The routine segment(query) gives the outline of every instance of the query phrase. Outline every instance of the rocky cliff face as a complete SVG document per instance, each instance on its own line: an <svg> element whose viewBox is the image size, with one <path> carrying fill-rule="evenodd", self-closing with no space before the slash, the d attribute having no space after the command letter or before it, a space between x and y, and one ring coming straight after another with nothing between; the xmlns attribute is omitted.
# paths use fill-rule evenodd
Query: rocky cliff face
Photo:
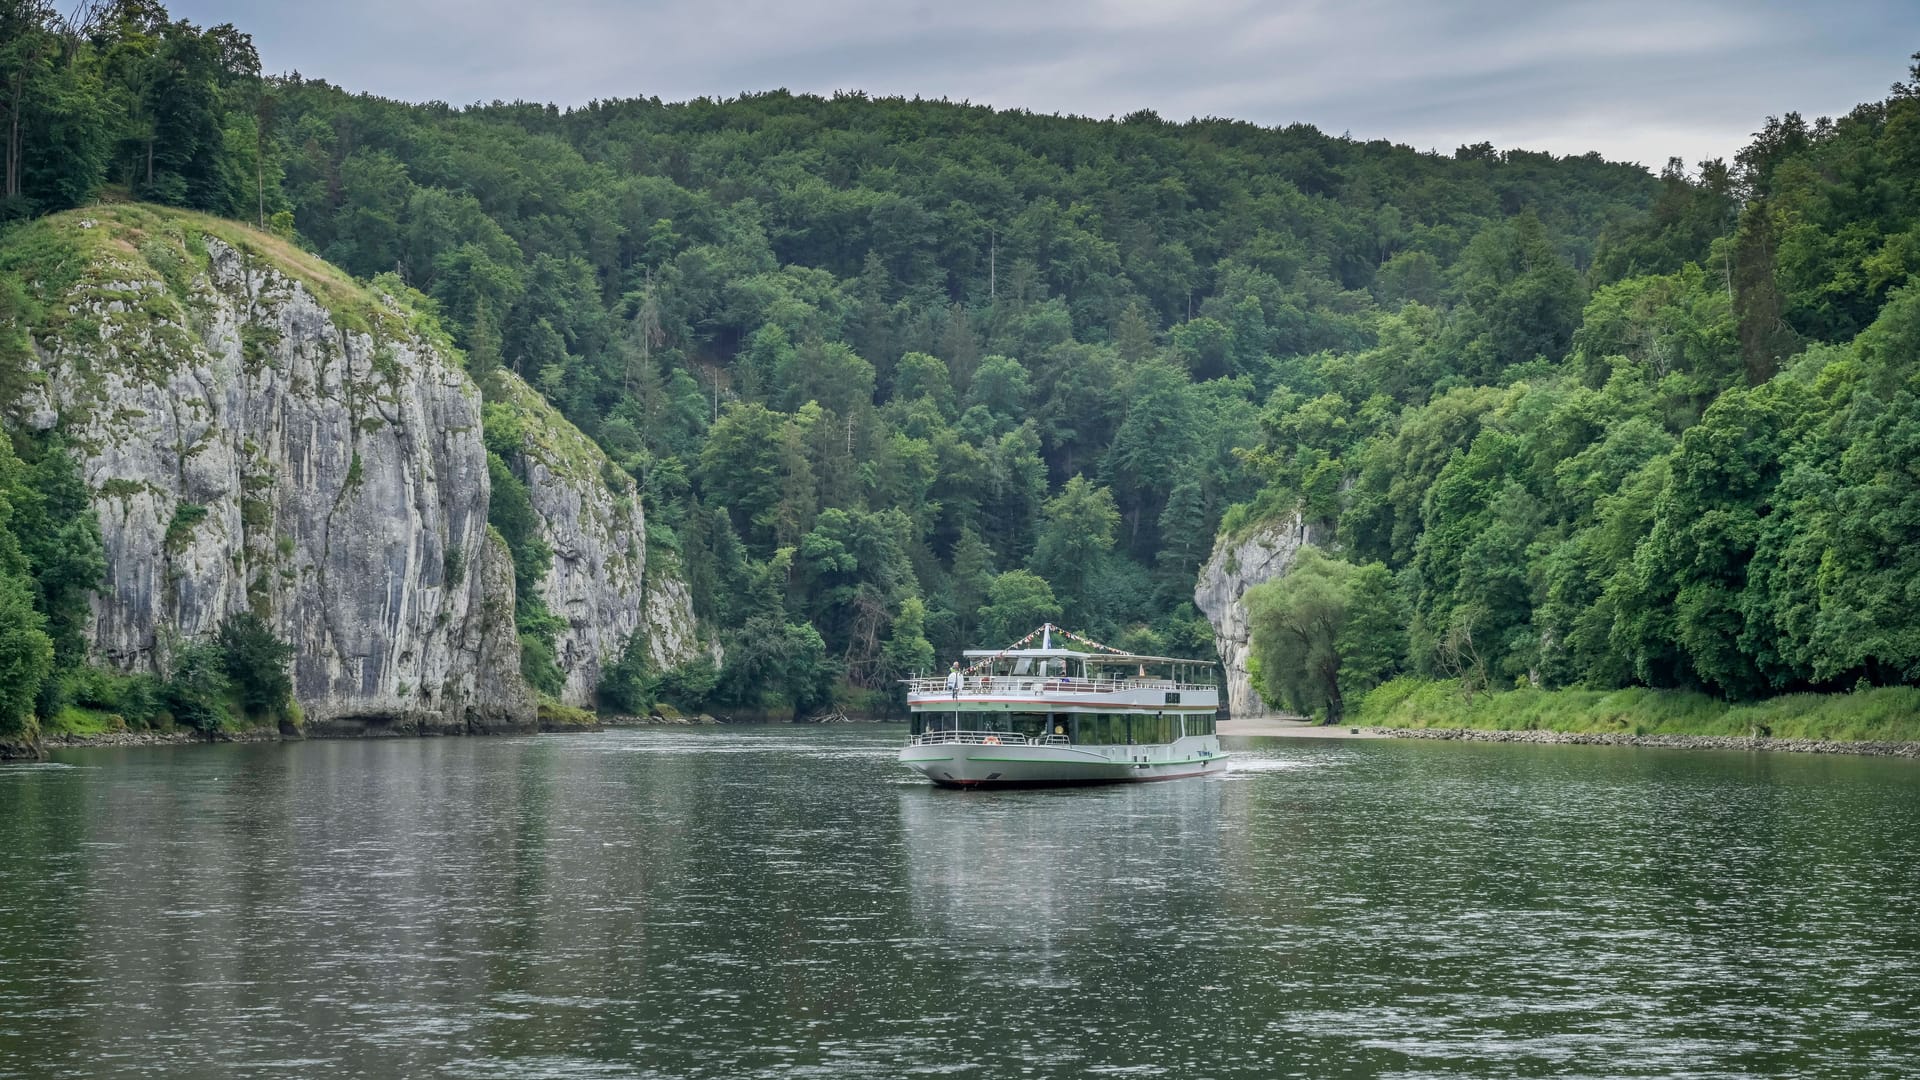
<svg viewBox="0 0 1920 1080"><path fill-rule="evenodd" d="M1301 547L1318 542L1317 531L1297 513L1264 523L1235 536L1218 537L1211 557L1200 573L1195 593L1195 604L1214 626L1217 648L1225 668L1230 712L1237 717L1257 716L1272 711L1252 688L1246 662L1249 651L1249 621L1243 594L1254 586L1283 575L1290 568Z"/></svg>
<svg viewBox="0 0 1920 1080"><path fill-rule="evenodd" d="M550 611L566 624L555 640L555 657L565 677L563 704L589 706L603 665L618 660L635 634L641 633L655 671L675 666L700 652L688 589L669 567L649 568L645 522L637 484L525 383L509 373L502 373L502 402L517 415L518 446L509 465L526 482L543 538L553 552L551 568L535 586Z"/></svg>
<svg viewBox="0 0 1920 1080"><path fill-rule="evenodd" d="M403 306L271 237L212 219L127 205L69 214L39 228L70 246L83 267L35 330L34 375L12 410L17 421L63 434L94 493L110 569L93 609L92 646L99 659L124 670L161 670L177 642L207 636L230 614L252 609L295 646L294 691L310 723L352 726L371 720L412 729L489 730L531 727L535 700L519 674L512 561L499 535L488 528L489 482L479 394L436 331ZM574 629L567 699L588 700L604 650L621 646L643 620L644 524L637 501L614 495L600 476L568 474L532 485L557 558L539 587ZM527 428L529 442L592 446L527 390L539 407Z"/></svg>
<svg viewBox="0 0 1920 1080"><path fill-rule="evenodd" d="M644 627L649 659L656 670L664 670L705 656L717 665L723 661L723 653L717 641L699 635L690 588L678 572L677 566L667 565L651 569L647 583Z"/></svg>

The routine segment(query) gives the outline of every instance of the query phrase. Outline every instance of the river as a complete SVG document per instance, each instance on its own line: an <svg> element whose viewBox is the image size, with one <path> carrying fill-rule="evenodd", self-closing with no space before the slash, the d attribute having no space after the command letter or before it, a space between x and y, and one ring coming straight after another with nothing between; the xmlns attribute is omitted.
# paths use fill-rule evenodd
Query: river
<svg viewBox="0 0 1920 1080"><path fill-rule="evenodd" d="M1110 788L986 793L930 789L891 761L900 728L624 729L595 734L67 751L50 763L0 766L0 1077L1178 1077L1909 1077L1920 1072L1920 764L1845 757L1378 741L1226 740L1237 765L1225 778Z"/></svg>

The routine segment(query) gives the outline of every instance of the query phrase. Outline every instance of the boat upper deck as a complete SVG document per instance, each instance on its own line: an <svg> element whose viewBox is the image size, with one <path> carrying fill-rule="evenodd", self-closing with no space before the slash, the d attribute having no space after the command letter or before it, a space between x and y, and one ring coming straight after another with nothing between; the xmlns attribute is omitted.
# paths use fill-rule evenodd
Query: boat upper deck
<svg viewBox="0 0 1920 1080"><path fill-rule="evenodd" d="M1095 645L1104 652L1054 647L1050 623L1028 637L1044 635L1040 648L1012 647L1000 650L967 650L968 667L941 675L906 680L909 706L915 710L1002 709L1023 704L1042 709L1095 710L1155 710L1184 711L1217 708L1218 696L1214 662L1130 653Z"/></svg>
<svg viewBox="0 0 1920 1080"><path fill-rule="evenodd" d="M948 702L956 699L1017 697L1028 698L1038 695L1078 698L1141 697L1139 704L1147 704L1144 698L1155 691L1215 695L1217 684L1151 677L1094 678L1062 676L962 675L956 687L943 677L906 680L909 702L924 698Z"/></svg>

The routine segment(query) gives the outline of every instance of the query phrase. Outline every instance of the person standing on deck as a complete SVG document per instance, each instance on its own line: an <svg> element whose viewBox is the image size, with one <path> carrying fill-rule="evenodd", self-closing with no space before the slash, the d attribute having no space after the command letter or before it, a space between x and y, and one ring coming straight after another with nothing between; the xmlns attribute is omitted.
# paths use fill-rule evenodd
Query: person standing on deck
<svg viewBox="0 0 1920 1080"><path fill-rule="evenodd" d="M946 685L952 697L957 699L962 683L962 677L958 663L954 662L951 666L946 681Z"/></svg>

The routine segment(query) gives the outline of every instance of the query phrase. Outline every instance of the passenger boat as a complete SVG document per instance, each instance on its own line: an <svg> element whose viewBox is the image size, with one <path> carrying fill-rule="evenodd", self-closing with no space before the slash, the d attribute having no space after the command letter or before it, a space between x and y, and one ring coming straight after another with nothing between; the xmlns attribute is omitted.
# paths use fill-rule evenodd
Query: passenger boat
<svg viewBox="0 0 1920 1080"><path fill-rule="evenodd" d="M966 650L966 667L943 676L907 680L912 728L899 760L939 785L953 787L1020 786L1165 780L1224 772L1228 756L1221 751L1215 728L1218 694L1211 662L1134 654L1102 646L1047 623L1005 650ZM1056 646L1055 635L1086 646L1093 651Z"/></svg>

